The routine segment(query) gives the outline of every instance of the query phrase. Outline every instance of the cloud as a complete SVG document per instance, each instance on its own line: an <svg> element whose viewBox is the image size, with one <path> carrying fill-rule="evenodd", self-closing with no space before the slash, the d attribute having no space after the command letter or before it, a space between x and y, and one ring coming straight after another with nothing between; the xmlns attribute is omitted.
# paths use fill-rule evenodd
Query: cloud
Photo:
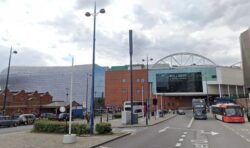
<svg viewBox="0 0 250 148"><path fill-rule="evenodd" d="M47 54L37 51L33 49L28 48L14 49L13 47L13 50L15 50L19 53L15 54L12 54L11 66L18 66L16 65L23 66L47 66L49 62L53 62L54 60L55 59L51 56ZM0 57L1 61L0 66L2 69L0 69L1 72L3 69L8 67L9 55L10 49L9 47L1 46L0 44Z"/></svg>
<svg viewBox="0 0 250 148"><path fill-rule="evenodd" d="M93 8L94 6L94 0L77 0L75 8L76 7L78 9L89 8ZM111 3L111 0L96 0L96 4L98 8L100 8L106 6Z"/></svg>
<svg viewBox="0 0 250 148"><path fill-rule="evenodd" d="M158 16L156 14L150 13L148 9L142 8L144 7L140 5L136 5L134 8L135 22L138 23L139 23L144 26L141 28L146 29L151 29L156 25L158 24L160 20Z"/></svg>

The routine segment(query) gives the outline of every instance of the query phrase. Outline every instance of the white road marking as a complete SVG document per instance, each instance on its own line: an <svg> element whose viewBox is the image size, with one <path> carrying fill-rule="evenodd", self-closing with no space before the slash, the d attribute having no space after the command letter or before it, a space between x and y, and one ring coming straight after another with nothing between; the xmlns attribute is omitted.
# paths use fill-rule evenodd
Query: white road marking
<svg viewBox="0 0 250 148"><path fill-rule="evenodd" d="M187 124L187 128L190 128L194 120L194 116L190 121L188 125Z"/></svg>
<svg viewBox="0 0 250 148"><path fill-rule="evenodd" d="M122 132L127 132L132 134L130 135L136 135L136 129L123 129Z"/></svg>
<svg viewBox="0 0 250 148"><path fill-rule="evenodd" d="M184 132L184 134L187 134L187 132Z"/></svg>
<svg viewBox="0 0 250 148"><path fill-rule="evenodd" d="M170 127L166 127L158 131L160 133L164 132Z"/></svg>
<svg viewBox="0 0 250 148"><path fill-rule="evenodd" d="M186 137L186 135L181 135L182 138Z"/></svg>
<svg viewBox="0 0 250 148"><path fill-rule="evenodd" d="M180 137L179 141L183 141L185 139L181 138Z"/></svg>
<svg viewBox="0 0 250 148"><path fill-rule="evenodd" d="M201 130L201 133L204 134L211 134L213 136L219 134L219 133L211 131L212 132L206 132L203 130Z"/></svg>
<svg viewBox="0 0 250 148"><path fill-rule="evenodd" d="M180 147L181 145L181 143L176 143L176 147Z"/></svg>
<svg viewBox="0 0 250 148"><path fill-rule="evenodd" d="M250 142L250 139L245 139L249 142Z"/></svg>
<svg viewBox="0 0 250 148"><path fill-rule="evenodd" d="M109 148L107 147L101 146L98 148Z"/></svg>

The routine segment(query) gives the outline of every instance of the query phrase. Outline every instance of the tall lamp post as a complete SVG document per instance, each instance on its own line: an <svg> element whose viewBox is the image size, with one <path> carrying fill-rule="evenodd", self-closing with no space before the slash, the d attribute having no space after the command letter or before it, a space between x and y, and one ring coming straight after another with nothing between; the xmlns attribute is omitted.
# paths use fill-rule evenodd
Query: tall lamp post
<svg viewBox="0 0 250 148"><path fill-rule="evenodd" d="M86 11L85 16L89 17L92 16L94 17L93 30L93 53L92 70L92 84L91 88L92 86L91 93L91 104L90 117L91 115L90 124L90 134L93 134L94 124L94 93L95 89L94 91L95 74L95 40L96 24L96 16L100 13L105 13L105 9L100 9L99 12L96 12L96 0L94 3L94 13L87 12Z"/></svg>
<svg viewBox="0 0 250 148"><path fill-rule="evenodd" d="M10 50L9 60L7 74L6 82L4 95L3 110L3 115L5 115L6 109L6 101L7 97L8 83L9 79L10 65L11 61L12 53L17 54L17 51L13 50L15 51L12 51L12 46Z"/></svg>
<svg viewBox="0 0 250 148"><path fill-rule="evenodd" d="M89 90L88 85L88 78L91 77L91 74L87 73L86 76L86 114L87 116L88 108L88 94Z"/></svg>
<svg viewBox="0 0 250 148"><path fill-rule="evenodd" d="M148 121L150 117L150 107L149 102L150 104L149 99L150 95L149 97L150 93L149 95L150 89L149 85L150 83L148 81L149 81L148 70L149 72L148 67L148 65L149 61L153 61L153 58L149 58L147 55L146 59L142 59L143 63L144 62L146 61L146 65L147 75L147 84L148 82L147 92L148 90L147 97L147 104L146 102L147 105L146 110L147 108L146 113L147 111L146 118L146 125L148 125Z"/></svg>

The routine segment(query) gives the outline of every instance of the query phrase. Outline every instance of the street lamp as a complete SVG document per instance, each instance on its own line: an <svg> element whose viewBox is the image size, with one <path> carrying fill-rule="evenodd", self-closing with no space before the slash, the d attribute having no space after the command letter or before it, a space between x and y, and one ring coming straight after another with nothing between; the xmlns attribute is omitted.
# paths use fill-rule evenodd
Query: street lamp
<svg viewBox="0 0 250 148"><path fill-rule="evenodd" d="M94 13L87 12L86 11L85 16L89 17L92 16L94 17L93 30L93 53L92 70L92 81L91 98L91 104L90 117L91 115L90 124L90 134L93 134L94 124L94 90L95 92L94 88L95 74L95 39L96 23L96 16L100 13L105 13L105 9L100 9L99 12L96 12L96 2L95 0L94 7Z"/></svg>
<svg viewBox="0 0 250 148"><path fill-rule="evenodd" d="M88 85L88 78L91 77L91 74L87 73L86 76L86 114L87 116L88 106L88 90L89 92Z"/></svg>
<svg viewBox="0 0 250 148"><path fill-rule="evenodd" d="M5 115L6 109L6 101L7 97L8 83L9 79L10 65L11 61L12 53L17 54L17 51L13 50L15 51L12 51L12 46L10 50L9 60L7 74L6 83L5 88L5 92L3 93L5 93L4 97L3 108L3 115Z"/></svg>
<svg viewBox="0 0 250 148"><path fill-rule="evenodd" d="M69 92L69 88L65 88L66 90L66 99L65 103L67 104L69 101L68 100Z"/></svg>
<svg viewBox="0 0 250 148"><path fill-rule="evenodd" d="M147 94L147 104L146 102L147 105L146 110L147 108L146 113L147 111L146 120L146 125L148 125L148 121L150 118L150 113L149 109L150 111L149 98L149 94L150 96L149 92L150 92L149 84L148 80L149 82L148 69L148 63L149 61L153 61L153 58L149 58L147 55L146 59L142 59L143 63L144 62L146 61L146 65L147 75L147 79L148 85L147 89L148 93Z"/></svg>

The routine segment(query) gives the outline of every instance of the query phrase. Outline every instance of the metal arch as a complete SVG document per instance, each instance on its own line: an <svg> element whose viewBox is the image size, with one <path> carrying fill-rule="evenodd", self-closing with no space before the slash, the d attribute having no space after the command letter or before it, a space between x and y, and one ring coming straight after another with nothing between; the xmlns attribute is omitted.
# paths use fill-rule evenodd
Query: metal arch
<svg viewBox="0 0 250 148"><path fill-rule="evenodd" d="M235 67L233 66L241 65L238 67L241 67L242 63L241 61L238 62L233 64L229 67Z"/></svg>
<svg viewBox="0 0 250 148"><path fill-rule="evenodd" d="M172 65L172 60L174 59L179 66L182 66L186 64L190 59L191 57L193 62L193 57L197 57L201 58L195 63L201 62L199 61L203 61L204 64L206 60L207 61L210 63L212 64L210 65L214 65L216 66L217 64L211 60L206 57L203 56L198 54L186 52L180 52L182 53L177 53L171 54L162 58L159 60L154 64L153 65L152 67L155 67L156 65L161 63L162 62L167 63L163 60L170 58L171 62L171 67ZM183 62L182 57L183 56L191 56L185 61L187 62ZM177 60L174 56L181 56L181 60L179 63Z"/></svg>

